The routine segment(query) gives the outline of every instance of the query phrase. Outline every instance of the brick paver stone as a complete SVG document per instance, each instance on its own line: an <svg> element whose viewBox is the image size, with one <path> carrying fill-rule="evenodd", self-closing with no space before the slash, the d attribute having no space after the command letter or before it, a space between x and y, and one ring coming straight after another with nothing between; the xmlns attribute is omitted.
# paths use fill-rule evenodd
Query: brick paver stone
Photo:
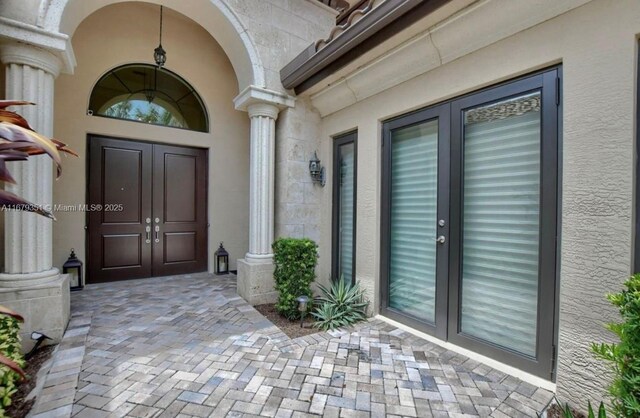
<svg viewBox="0 0 640 418"><path fill-rule="evenodd" d="M373 319L349 329L311 335L293 340L289 338L236 294L236 277L197 274L92 285L72 295L72 320L62 342L53 355L52 366L32 413L32 417L206 417L237 416L304 417L310 416L347 417L417 416L421 417L532 416L547 404L553 394L417 337L380 320Z"/></svg>

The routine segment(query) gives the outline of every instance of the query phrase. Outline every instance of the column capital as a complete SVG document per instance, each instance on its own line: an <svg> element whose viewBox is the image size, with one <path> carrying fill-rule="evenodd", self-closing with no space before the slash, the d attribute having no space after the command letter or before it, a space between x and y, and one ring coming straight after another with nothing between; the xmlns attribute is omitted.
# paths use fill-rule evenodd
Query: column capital
<svg viewBox="0 0 640 418"><path fill-rule="evenodd" d="M234 100L235 109L239 110L248 111L251 106L258 104L264 104L276 107L278 111L289 107L293 107L295 103L295 98L286 94L252 85L244 89Z"/></svg>
<svg viewBox="0 0 640 418"><path fill-rule="evenodd" d="M73 74L76 65L76 61L70 37L66 34L49 31L37 26L0 16L0 34L6 44L10 44L39 49L48 52L58 58L62 72L69 74ZM38 67L38 65L28 64Z"/></svg>
<svg viewBox="0 0 640 418"><path fill-rule="evenodd" d="M278 114L281 110L276 106L269 103L255 103L250 105L246 108L250 118L261 116L267 117L272 119L277 120Z"/></svg>
<svg viewBox="0 0 640 418"><path fill-rule="evenodd" d="M8 44L0 45L0 59L5 65L16 64L26 65L34 68L41 69L53 75L54 78L58 76L63 65L57 56L46 50L32 45L14 43L16 44Z"/></svg>

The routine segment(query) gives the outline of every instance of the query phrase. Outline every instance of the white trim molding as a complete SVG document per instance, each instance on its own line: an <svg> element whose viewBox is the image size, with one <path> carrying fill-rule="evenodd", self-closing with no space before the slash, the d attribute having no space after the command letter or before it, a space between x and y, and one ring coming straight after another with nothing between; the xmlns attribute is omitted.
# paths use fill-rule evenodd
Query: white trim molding
<svg viewBox="0 0 640 418"><path fill-rule="evenodd" d="M59 61L58 69L54 72L50 72L56 76L61 72L69 74L73 74L76 63L75 57L69 36L61 33L47 31L39 27L0 16L0 40L4 43L11 42L16 47L31 45L30 54L23 54L22 59L31 59L36 60L35 63L42 60L43 55L37 52L32 52L39 50L43 53L47 52L55 56ZM54 67L46 66L47 71Z"/></svg>
<svg viewBox="0 0 640 418"><path fill-rule="evenodd" d="M314 87L309 90L312 103L324 117L459 58L583 5L592 0L549 0L527 1L499 0L481 0L463 9L401 44L393 47L370 61L359 63L352 72L338 73L333 76L335 81L324 88Z"/></svg>

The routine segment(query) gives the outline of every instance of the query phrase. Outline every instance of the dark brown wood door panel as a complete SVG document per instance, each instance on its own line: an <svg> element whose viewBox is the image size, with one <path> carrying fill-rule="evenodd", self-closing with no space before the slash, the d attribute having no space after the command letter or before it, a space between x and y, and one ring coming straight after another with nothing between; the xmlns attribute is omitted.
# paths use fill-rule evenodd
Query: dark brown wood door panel
<svg viewBox="0 0 640 418"><path fill-rule="evenodd" d="M89 165L88 205L101 205L104 210L88 212L87 271L87 283L92 283L198 272L207 270L207 150L132 141L89 135L88 139Z"/></svg>
<svg viewBox="0 0 640 418"><path fill-rule="evenodd" d="M164 145L154 145L154 175L153 190L154 244L153 261L154 275L159 276L204 271L207 267L206 245L207 237L206 204L206 193L207 151L202 149L180 147ZM156 239L155 228L160 228Z"/></svg>
<svg viewBox="0 0 640 418"><path fill-rule="evenodd" d="M89 207L100 204L105 210L88 211L88 252L87 283L94 283L151 276L151 245L146 242L146 219L151 212L152 144L118 140L109 138L92 136L89 140L89 178L88 199Z"/></svg>

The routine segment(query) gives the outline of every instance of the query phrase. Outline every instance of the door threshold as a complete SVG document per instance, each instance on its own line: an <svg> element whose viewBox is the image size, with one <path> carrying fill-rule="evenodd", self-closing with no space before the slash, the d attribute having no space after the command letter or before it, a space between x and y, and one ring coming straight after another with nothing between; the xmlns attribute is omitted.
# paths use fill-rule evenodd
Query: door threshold
<svg viewBox="0 0 640 418"><path fill-rule="evenodd" d="M439 339L431 335L422 332L396 321L381 315L377 315L373 318L378 319L421 338L444 348L465 356L507 374L533 385L556 393L556 383L542 378L516 368L486 356L477 353L454 344Z"/></svg>

